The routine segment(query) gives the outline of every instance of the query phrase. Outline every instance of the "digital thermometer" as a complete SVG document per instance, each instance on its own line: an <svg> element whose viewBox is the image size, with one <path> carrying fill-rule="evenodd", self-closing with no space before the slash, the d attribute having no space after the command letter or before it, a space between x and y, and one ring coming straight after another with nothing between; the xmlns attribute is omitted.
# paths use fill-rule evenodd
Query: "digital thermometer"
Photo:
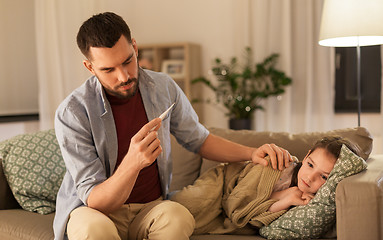
<svg viewBox="0 0 383 240"><path fill-rule="evenodd" d="M162 120L160 121L164 120L164 119L172 108L173 108L175 104L174 102L171 106L158 117L159 118ZM152 128L151 131L152 131L158 126L156 126Z"/></svg>

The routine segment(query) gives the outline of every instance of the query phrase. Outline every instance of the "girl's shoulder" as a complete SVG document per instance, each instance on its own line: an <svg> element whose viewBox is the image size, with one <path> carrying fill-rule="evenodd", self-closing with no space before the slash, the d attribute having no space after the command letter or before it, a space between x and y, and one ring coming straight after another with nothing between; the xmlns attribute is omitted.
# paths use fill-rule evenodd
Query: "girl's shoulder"
<svg viewBox="0 0 383 240"><path fill-rule="evenodd" d="M293 159L294 161L290 163L289 167L282 170L280 177L274 187L273 191L281 191L290 187L293 174L294 174L294 170L298 164L299 162L294 156ZM295 158L296 160L296 161L294 160Z"/></svg>

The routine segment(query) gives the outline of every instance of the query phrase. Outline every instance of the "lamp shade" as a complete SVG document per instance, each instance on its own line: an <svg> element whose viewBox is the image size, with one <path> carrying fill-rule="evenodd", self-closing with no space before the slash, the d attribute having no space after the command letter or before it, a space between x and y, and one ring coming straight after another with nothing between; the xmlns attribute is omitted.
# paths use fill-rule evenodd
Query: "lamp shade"
<svg viewBox="0 0 383 240"><path fill-rule="evenodd" d="M383 44L383 0L324 0L320 30L319 44L323 46L344 47L378 45Z"/></svg>

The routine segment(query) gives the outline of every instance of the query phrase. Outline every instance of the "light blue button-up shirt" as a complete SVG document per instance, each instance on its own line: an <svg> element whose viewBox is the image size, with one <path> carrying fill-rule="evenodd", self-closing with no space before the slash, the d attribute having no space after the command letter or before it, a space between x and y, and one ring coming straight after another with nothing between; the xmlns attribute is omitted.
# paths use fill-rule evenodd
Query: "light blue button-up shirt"
<svg viewBox="0 0 383 240"><path fill-rule="evenodd" d="M70 212L80 206L86 205L87 199L93 187L105 181L114 171L117 158L117 135L111 108L102 86L96 77L92 76L61 103L56 112L55 125L56 134L66 166L67 170L57 197L56 210L54 225L55 239L66 239L66 226ZM170 156L170 133L174 135L179 143L189 150L197 153L209 134L208 130L199 123L198 118L190 103L178 85L167 75L146 70L139 69L139 87L146 112L149 121L157 117L168 108L171 104L175 103L174 108L163 121L158 133L162 148L162 152L157 159L161 184L164 196L166 198L171 180L172 162Z"/></svg>

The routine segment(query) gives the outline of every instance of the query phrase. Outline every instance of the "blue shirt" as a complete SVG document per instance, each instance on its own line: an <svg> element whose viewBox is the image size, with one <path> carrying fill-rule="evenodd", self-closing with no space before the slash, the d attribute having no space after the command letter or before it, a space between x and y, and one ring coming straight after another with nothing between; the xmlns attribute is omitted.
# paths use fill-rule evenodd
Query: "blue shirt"
<svg viewBox="0 0 383 240"><path fill-rule="evenodd" d="M56 134L67 170L57 196L56 207L56 214L53 226L56 240L66 238L66 226L70 213L76 208L86 205L88 197L92 189L112 175L116 164L118 147L117 140L117 135L111 108L102 86L96 77L92 76L81 86L75 90L61 103L56 112L55 123ZM162 190L166 199L171 179L172 169L170 138L170 133L174 135L179 143L187 149L193 152L198 152L208 135L208 130L199 123L197 115L183 92L171 78L165 74L139 69L139 87L147 116L149 121L157 117L168 108L171 104L175 103L174 108L163 121L158 133L162 148L162 152L157 159Z"/></svg>

